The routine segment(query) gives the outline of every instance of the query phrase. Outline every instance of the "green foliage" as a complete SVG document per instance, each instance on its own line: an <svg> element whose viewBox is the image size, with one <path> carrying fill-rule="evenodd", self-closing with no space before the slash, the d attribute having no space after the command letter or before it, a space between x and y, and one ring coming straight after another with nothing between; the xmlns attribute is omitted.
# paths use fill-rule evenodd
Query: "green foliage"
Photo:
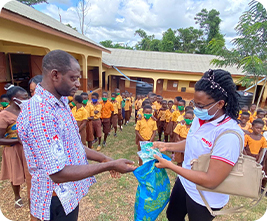
<svg viewBox="0 0 267 221"><path fill-rule="evenodd" d="M165 32L163 33L163 37L160 44L160 51L167 52L174 52L174 43L176 38L175 35L175 31L174 31L170 28Z"/></svg>
<svg viewBox="0 0 267 221"><path fill-rule="evenodd" d="M115 48L124 49L128 49L133 50L133 48L127 45L128 44L124 45L117 43L115 44L111 41L113 40L107 40L99 42L99 43L105 47L110 48Z"/></svg>
<svg viewBox="0 0 267 221"><path fill-rule="evenodd" d="M29 6L30 6L42 3L47 3L48 5L48 1L46 0L16 0L18 1Z"/></svg>
<svg viewBox="0 0 267 221"><path fill-rule="evenodd" d="M73 27L69 24L67 24L65 25L75 30L76 31L78 31L76 27Z"/></svg>

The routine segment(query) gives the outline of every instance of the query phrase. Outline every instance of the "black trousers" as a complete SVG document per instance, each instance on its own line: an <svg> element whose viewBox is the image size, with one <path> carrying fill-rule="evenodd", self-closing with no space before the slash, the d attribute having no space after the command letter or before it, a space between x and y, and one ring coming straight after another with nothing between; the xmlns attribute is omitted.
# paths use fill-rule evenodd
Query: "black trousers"
<svg viewBox="0 0 267 221"><path fill-rule="evenodd" d="M70 213L67 216L65 213L62 205L58 197L57 196L53 196L51 201L50 210L50 220L53 221L77 221L78 219L79 205Z"/></svg>
<svg viewBox="0 0 267 221"><path fill-rule="evenodd" d="M167 217L169 221L184 221L185 219L186 214L188 214L189 221L210 221L216 218L212 216L206 207L199 204L192 200L183 187L179 178L177 178L170 197L170 201L167 210ZM217 209L211 208L214 210L220 210L221 208Z"/></svg>

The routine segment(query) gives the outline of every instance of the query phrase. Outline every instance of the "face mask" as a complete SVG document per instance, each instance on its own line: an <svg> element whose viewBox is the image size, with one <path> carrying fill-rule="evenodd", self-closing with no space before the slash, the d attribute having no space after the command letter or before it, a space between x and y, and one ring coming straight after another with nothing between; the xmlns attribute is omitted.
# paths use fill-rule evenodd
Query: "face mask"
<svg viewBox="0 0 267 221"><path fill-rule="evenodd" d="M97 103L98 99L92 99L93 104L94 103Z"/></svg>
<svg viewBox="0 0 267 221"><path fill-rule="evenodd" d="M144 114L145 119L149 120L148 119L153 115L151 114Z"/></svg>
<svg viewBox="0 0 267 221"><path fill-rule="evenodd" d="M183 111L184 110L184 106L178 106L179 111Z"/></svg>
<svg viewBox="0 0 267 221"><path fill-rule="evenodd" d="M120 95L120 93L116 93L116 95Z"/></svg>
<svg viewBox="0 0 267 221"><path fill-rule="evenodd" d="M110 99L113 101L116 99L113 97Z"/></svg>
<svg viewBox="0 0 267 221"><path fill-rule="evenodd" d="M84 100L83 99L82 104L86 105L88 101L89 100Z"/></svg>
<svg viewBox="0 0 267 221"><path fill-rule="evenodd" d="M200 109L196 107L195 106L194 113L199 119L204 120L209 120L213 118L215 116L219 109L214 113L216 114L210 115L209 116L208 111L215 106L218 102L217 102L208 109Z"/></svg>
<svg viewBox="0 0 267 221"><path fill-rule="evenodd" d="M28 102L28 98L27 100L21 100L17 98L13 98L14 103L21 108L22 108L24 104Z"/></svg>
<svg viewBox="0 0 267 221"><path fill-rule="evenodd" d="M108 101L106 100L108 99L103 97L102 100L104 101Z"/></svg>
<svg viewBox="0 0 267 221"><path fill-rule="evenodd" d="M4 108L8 106L10 104L7 102L0 102L0 103Z"/></svg>
<svg viewBox="0 0 267 221"><path fill-rule="evenodd" d="M186 124L189 125L191 125L193 120L188 119L184 119Z"/></svg>
<svg viewBox="0 0 267 221"><path fill-rule="evenodd" d="M77 105L73 102L71 102L71 105L74 107Z"/></svg>

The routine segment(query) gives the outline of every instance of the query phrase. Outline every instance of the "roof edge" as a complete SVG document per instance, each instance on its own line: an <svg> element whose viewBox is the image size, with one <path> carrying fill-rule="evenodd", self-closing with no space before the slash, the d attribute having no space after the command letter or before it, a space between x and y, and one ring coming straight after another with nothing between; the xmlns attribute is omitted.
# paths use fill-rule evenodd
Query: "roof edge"
<svg viewBox="0 0 267 221"><path fill-rule="evenodd" d="M0 13L0 17L32 28L60 37L62 37L68 40L73 40L78 43L81 44L91 47L95 49L98 49L104 52L111 54L111 51L105 48L90 42L74 36L59 30L53 28L44 24L38 22L29 18L12 11L3 7ZM29 20L30 21L31 25L27 24L27 20L29 24ZM48 30L45 29L50 29L50 31Z"/></svg>

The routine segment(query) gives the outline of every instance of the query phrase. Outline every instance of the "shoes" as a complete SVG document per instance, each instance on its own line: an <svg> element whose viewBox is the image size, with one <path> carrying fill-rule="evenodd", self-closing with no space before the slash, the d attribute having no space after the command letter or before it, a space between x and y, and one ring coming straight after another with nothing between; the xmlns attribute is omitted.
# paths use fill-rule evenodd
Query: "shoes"
<svg viewBox="0 0 267 221"><path fill-rule="evenodd" d="M106 142L104 141L103 140L102 146L105 147L106 146Z"/></svg>
<svg viewBox="0 0 267 221"><path fill-rule="evenodd" d="M117 135L118 134L114 133L114 137L117 137Z"/></svg>
<svg viewBox="0 0 267 221"><path fill-rule="evenodd" d="M95 150L100 151L101 149L101 145L98 145L97 149Z"/></svg>
<svg viewBox="0 0 267 221"><path fill-rule="evenodd" d="M97 141L97 139L94 139L92 142L92 144L96 143Z"/></svg>

